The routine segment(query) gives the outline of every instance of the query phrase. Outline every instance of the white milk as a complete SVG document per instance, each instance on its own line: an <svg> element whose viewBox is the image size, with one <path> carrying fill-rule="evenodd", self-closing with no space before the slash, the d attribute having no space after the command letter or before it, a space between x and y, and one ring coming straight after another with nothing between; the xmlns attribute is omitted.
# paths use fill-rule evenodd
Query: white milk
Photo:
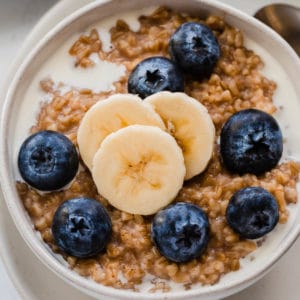
<svg viewBox="0 0 300 300"><path fill-rule="evenodd" d="M113 83L119 80L125 73L125 67L109 62L100 60L97 54L92 54L90 57L95 64L93 68L84 69L74 66L75 60L68 53L68 51L78 36L77 34L63 44L42 66L34 77L30 86L25 95L19 115L19 121L16 127L16 131L14 143L15 155L15 161L17 161L17 157L20 146L25 139L29 134L30 127L34 124L41 102L52 100L51 95L43 93L39 86L40 81L47 78L51 78L57 87L62 82L63 86L60 90L61 95L69 91L72 87L79 88L86 88L96 92L110 91L114 89ZM289 159L300 160L300 136L297 130L299 127L300 105L295 91L284 70L280 65L267 51L250 39L245 38L245 44L247 48L255 51L262 59L265 64L265 66L262 72L267 78L274 80L277 84L277 88L273 98L277 107L282 107L278 111L275 116L281 127L285 141L284 148L283 161ZM151 13L154 9L153 7L137 11L120 14L114 16L106 19L89 27L88 31L92 28L97 28L104 51L108 51L112 49L110 34L110 30L115 24L118 19L122 19L127 22L130 27L133 31L138 31L140 27L138 17L143 14L146 15ZM241 268L251 262L270 243L274 240L280 231L284 229L284 225L279 225L267 238L262 247L241 260ZM147 291L153 287L151 281L155 277L147 275L143 283L139 287L141 291ZM288 222L293 222L299 206L290 206L290 217ZM171 282L167 282L175 292L183 289L182 285ZM16 165L15 172L16 179L21 179ZM225 276L228 277L235 276L233 272ZM192 288L198 288L201 284L196 284ZM61 256L56 255L61 262ZM28 111L28 107L33 108Z"/></svg>

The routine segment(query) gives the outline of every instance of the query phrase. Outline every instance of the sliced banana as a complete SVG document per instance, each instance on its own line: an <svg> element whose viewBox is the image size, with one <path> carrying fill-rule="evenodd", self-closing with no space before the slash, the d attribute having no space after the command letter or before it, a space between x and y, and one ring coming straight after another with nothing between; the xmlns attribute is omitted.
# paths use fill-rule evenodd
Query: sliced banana
<svg viewBox="0 0 300 300"><path fill-rule="evenodd" d="M187 180L200 173L205 169L212 155L215 136L215 128L211 118L205 106L204 106L195 99L183 93L160 92L147 97L144 101L151 104L155 110L162 118L168 131L172 134L181 148L185 159L186 173L185 179Z"/></svg>
<svg viewBox="0 0 300 300"><path fill-rule="evenodd" d="M166 132L157 127L138 125L132 125L117 131L107 136L94 156L92 174L95 183L99 193L105 197L113 206L123 211L134 214L147 215L153 214L170 203L176 196L183 184L185 173L185 168L183 155L181 150L173 137Z"/></svg>
<svg viewBox="0 0 300 300"><path fill-rule="evenodd" d="M90 170L92 169L92 163L95 154L105 137L114 132L124 127L135 124L156 126L162 129L166 129L160 117L149 104L143 102L138 96L127 94L116 94L111 96L105 100L97 102L95 105L90 108L83 118L79 127L77 138L79 149L82 159Z"/></svg>

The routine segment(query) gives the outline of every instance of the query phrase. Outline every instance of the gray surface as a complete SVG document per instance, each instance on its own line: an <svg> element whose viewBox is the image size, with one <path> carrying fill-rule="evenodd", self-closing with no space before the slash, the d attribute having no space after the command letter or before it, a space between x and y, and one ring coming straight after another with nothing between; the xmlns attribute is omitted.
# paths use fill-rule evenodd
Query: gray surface
<svg viewBox="0 0 300 300"><path fill-rule="evenodd" d="M1 43L0 52L0 86L2 84L8 69L13 60L15 55L29 32L33 26L47 10L55 4L58 0L0 0L0 39Z"/></svg>
<svg viewBox="0 0 300 300"><path fill-rule="evenodd" d="M25 289L27 295L26 299L35 300L47 300L54 299L61 300L65 299L88 300L90 298L81 294L74 289L67 286L53 274L49 271L34 257L17 232L10 218L10 217L0 219L0 227L5 230L5 239L10 245L8 250L12 251L8 254L14 268L13 280L18 283L18 287ZM27 34L43 13L57 1L54 0L0 0L0 39L1 43L0 52L0 85L2 84L10 65L13 61L16 54ZM298 240L291 250L287 253L267 276L256 284L242 292L234 296L227 298L227 300L300 300L300 287L299 283L300 273L300 241ZM9 279L2 263L0 261L0 300L19 300L16 290ZM242 0L226 0L225 2L241 7L248 13L253 13L255 9L264 3L269 3L273 1L269 0L254 0L250 1ZM9 215L4 203L0 203L1 215ZM281 1L281 2L300 3L299 0Z"/></svg>

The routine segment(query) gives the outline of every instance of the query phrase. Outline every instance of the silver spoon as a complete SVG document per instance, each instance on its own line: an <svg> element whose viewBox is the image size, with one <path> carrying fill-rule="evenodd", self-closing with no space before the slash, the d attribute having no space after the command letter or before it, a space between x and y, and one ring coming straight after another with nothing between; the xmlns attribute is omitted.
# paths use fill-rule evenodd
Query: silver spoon
<svg viewBox="0 0 300 300"><path fill-rule="evenodd" d="M285 4L272 4L264 7L257 11L254 16L261 21L269 26L282 36L294 49L300 57L300 8L293 6Z"/></svg>

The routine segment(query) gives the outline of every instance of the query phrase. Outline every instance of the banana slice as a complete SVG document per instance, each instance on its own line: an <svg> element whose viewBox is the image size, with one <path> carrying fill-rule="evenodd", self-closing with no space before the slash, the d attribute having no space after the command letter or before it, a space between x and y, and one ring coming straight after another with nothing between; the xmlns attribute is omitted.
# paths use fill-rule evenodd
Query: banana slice
<svg viewBox="0 0 300 300"><path fill-rule="evenodd" d="M92 175L99 193L105 197L113 206L123 211L134 214L147 215L153 214L171 202L176 196L183 184L185 173L185 168L183 155L181 150L173 137L166 132L157 127L138 125L132 125L114 132L105 138L95 155L93 162Z"/></svg>
<svg viewBox="0 0 300 300"><path fill-rule="evenodd" d="M187 180L200 173L205 169L212 155L215 135L215 129L212 120L205 107L195 99L183 93L160 92L146 98L144 101L151 104L155 110L162 118L168 131L172 134L181 148L185 159L186 173L185 179Z"/></svg>
<svg viewBox="0 0 300 300"><path fill-rule="evenodd" d="M166 129L160 117L149 104L143 102L138 96L127 94L116 94L106 99L107 100L100 101L90 108L83 118L79 127L77 138L79 149L82 159L90 170L92 169L92 163L95 154L105 137L114 132L124 127L135 124L156 126L162 129Z"/></svg>

